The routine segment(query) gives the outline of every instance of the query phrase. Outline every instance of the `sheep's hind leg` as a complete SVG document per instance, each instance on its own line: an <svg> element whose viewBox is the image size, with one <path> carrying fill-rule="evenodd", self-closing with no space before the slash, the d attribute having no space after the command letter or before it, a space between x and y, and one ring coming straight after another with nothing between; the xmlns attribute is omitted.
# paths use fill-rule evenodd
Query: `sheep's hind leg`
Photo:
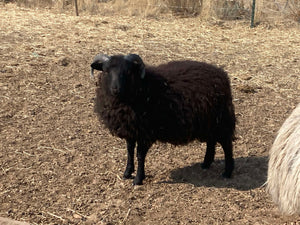
<svg viewBox="0 0 300 225"><path fill-rule="evenodd" d="M150 145L143 143L139 143L138 141L137 151L137 155L138 165L136 177L134 178L133 185L142 185L145 178L145 168L144 170L145 165L145 161L146 155L151 145Z"/></svg>
<svg viewBox="0 0 300 225"><path fill-rule="evenodd" d="M127 140L127 164L123 177L124 179L128 179L133 178L132 175L132 174L134 171L134 152L136 141L134 140Z"/></svg>
<svg viewBox="0 0 300 225"><path fill-rule="evenodd" d="M234 162L232 150L233 148L232 144L232 140L229 138L226 140L224 140L220 142L224 151L225 157L225 170L223 174L221 175L225 178L230 178L234 168Z"/></svg>
<svg viewBox="0 0 300 225"><path fill-rule="evenodd" d="M211 141L207 141L207 147L205 156L204 161L201 165L202 169L208 169L214 160L215 154L215 149L216 141L209 140Z"/></svg>

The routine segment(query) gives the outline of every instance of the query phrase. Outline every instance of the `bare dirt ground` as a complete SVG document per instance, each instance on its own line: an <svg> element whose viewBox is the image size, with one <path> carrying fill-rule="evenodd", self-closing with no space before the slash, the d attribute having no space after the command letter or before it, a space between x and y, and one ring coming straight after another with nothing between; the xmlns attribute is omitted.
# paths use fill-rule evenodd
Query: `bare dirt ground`
<svg viewBox="0 0 300 225"><path fill-rule="evenodd" d="M252 29L244 22L204 23L195 18L178 19L180 18L147 19L117 15L76 17L43 10L20 9L12 5L0 5L0 12L0 176L0 217L6 217L35 224L295 224L300 222L300 216L282 216L265 191L264 184L266 180L268 153L277 131L285 119L300 100L300 27L270 28L262 26ZM143 186L134 187L131 180L121 180L126 161L125 142L111 136L97 120L93 110L95 83L89 76L89 64L98 51L110 54L125 53L139 53L148 64L155 64L184 58L204 61L222 66L230 75L238 121L237 130L237 139L234 145L236 168L232 179L226 180L219 178L224 165L222 150L218 147L216 161L208 171L200 170L200 163L204 158L205 145L195 142L187 146L175 146L158 143L152 147L147 157L146 168L147 177Z"/></svg>

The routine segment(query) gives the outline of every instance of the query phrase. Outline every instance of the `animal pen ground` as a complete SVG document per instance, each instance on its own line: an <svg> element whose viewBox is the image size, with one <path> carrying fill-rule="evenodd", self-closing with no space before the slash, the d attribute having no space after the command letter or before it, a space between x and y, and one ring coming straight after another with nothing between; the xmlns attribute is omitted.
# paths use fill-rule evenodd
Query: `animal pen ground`
<svg viewBox="0 0 300 225"><path fill-rule="evenodd" d="M295 224L300 221L300 216L282 216L265 190L268 156L268 152L280 126L300 100L299 66L300 62L300 27L269 27L259 26L251 30L245 22L205 23L196 18L167 18L157 19L122 16L83 16L77 17L64 14L56 14L49 11L19 8L10 4L0 6L0 103L0 217L7 217L36 224ZM98 122L93 110L93 100L95 93L95 82L89 78L91 60L99 52L113 54L139 53L146 63L155 65L172 60L191 59L215 64L223 67L230 74L237 119L237 139L234 144L234 154L236 166L232 179L226 180L219 178L224 166L222 150L218 147L215 161L210 170L204 171L199 167L205 152L205 145L195 142L186 146L176 146L158 143L151 148L146 160L146 178L143 186L132 186L132 181L121 179L126 162L125 142L114 137Z"/></svg>

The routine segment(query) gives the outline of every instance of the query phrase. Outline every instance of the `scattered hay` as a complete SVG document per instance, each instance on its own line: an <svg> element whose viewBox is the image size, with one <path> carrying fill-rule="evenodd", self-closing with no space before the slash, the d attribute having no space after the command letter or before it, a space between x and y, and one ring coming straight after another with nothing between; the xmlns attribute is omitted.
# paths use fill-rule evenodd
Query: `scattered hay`
<svg viewBox="0 0 300 225"><path fill-rule="evenodd" d="M244 93L256 93L257 91L255 87L248 85L240 85L239 87L238 85L238 90L239 90Z"/></svg>
<svg viewBox="0 0 300 225"><path fill-rule="evenodd" d="M299 90L299 27L268 27L260 26L252 29L243 21L201 21L197 18L181 18L171 16L160 18L129 17L123 14L114 15L80 16L54 13L48 9L38 10L19 8L12 4L0 5L1 28L0 33L1 42L0 55L0 178L0 216L26 220L33 224L176 224L180 223L201 224L289 224L299 221L300 217L284 217L279 214L262 186L266 178L268 151L280 126L293 107L300 101ZM172 60L189 59L208 62L223 67L230 75L237 118L237 139L234 145L234 156L236 160L236 169L230 182L218 178L224 165L223 154L219 147L216 152L216 161L209 171L201 171L199 161L204 158L205 146L196 142L186 146L175 146L158 143L152 147L147 158L147 178L143 187L132 187L131 182L120 179L126 159L124 142L112 137L97 120L93 112L94 82L89 79L91 61L98 52L116 54L139 53L146 63L157 65Z"/></svg>

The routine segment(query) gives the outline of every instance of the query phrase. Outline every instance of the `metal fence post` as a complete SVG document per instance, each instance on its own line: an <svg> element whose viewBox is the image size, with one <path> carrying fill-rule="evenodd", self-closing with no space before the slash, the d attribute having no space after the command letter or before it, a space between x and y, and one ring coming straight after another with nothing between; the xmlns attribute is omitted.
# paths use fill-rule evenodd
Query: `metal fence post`
<svg viewBox="0 0 300 225"><path fill-rule="evenodd" d="M77 0L74 0L75 4L76 17L77 16L79 16L78 8L78 4Z"/></svg>
<svg viewBox="0 0 300 225"><path fill-rule="evenodd" d="M253 28L254 26L254 22L255 8L255 0L253 0L252 6L251 21L251 26L249 27Z"/></svg>

